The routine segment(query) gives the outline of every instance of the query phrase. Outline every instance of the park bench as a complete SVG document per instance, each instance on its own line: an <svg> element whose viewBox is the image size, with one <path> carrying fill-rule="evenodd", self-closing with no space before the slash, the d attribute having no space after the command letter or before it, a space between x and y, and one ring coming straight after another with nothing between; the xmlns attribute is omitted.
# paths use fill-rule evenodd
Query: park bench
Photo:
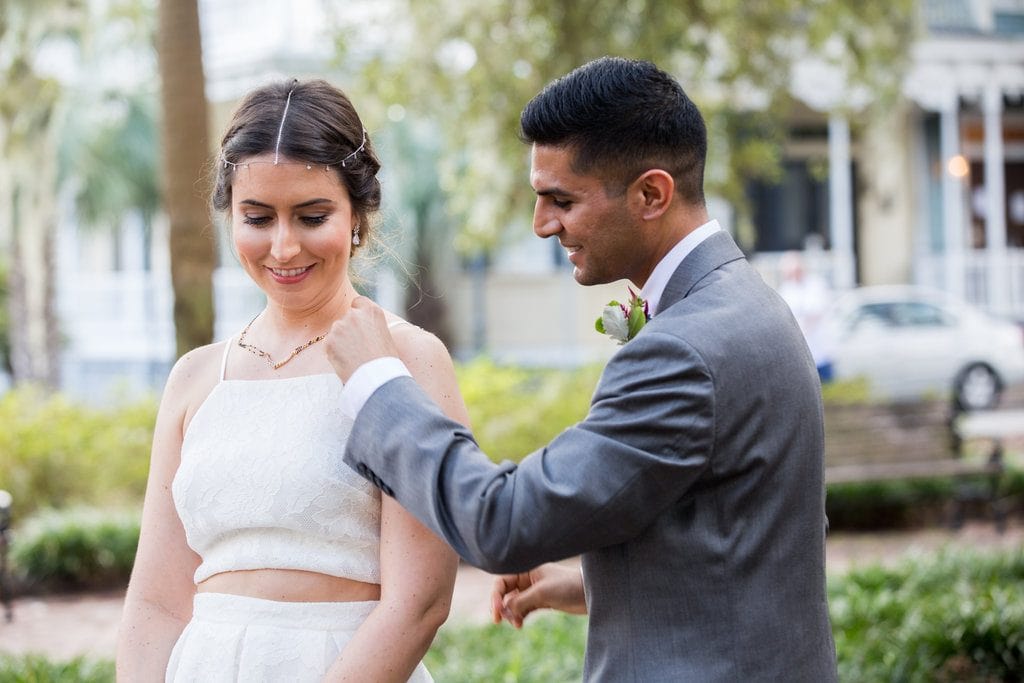
<svg viewBox="0 0 1024 683"><path fill-rule="evenodd" d="M1000 503L1000 483L1005 470L1004 441L1024 436L1024 410L989 411L957 414L943 400L922 402L843 405L831 405L826 408L825 427L826 431L825 478L827 484L855 483L941 478L956 479L955 509L950 523L955 527L962 524L968 503L983 502L1000 532L1004 528L1006 513Z"/></svg>

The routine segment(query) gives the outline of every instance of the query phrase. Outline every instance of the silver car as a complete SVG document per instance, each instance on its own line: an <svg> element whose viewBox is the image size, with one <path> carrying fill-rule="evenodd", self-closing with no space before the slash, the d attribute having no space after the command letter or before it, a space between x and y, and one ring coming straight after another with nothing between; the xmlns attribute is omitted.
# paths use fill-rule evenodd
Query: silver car
<svg viewBox="0 0 1024 683"><path fill-rule="evenodd" d="M856 289L840 296L824 318L831 354L833 375L837 379L865 378L874 397L895 400L950 396L960 410L977 410L996 406L1004 387L1024 381L1024 328L1013 321L995 318L944 293L913 286L875 286Z"/></svg>

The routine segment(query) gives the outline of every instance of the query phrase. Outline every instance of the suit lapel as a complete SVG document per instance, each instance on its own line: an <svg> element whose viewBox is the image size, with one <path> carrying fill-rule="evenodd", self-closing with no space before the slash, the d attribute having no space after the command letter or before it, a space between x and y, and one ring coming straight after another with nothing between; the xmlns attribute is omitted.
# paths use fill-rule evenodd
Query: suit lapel
<svg viewBox="0 0 1024 683"><path fill-rule="evenodd" d="M659 313L686 297L696 284L711 272L727 263L744 258L742 251L737 246L729 233L724 230L720 230L707 238L685 257L669 280L662 295L659 307Z"/></svg>

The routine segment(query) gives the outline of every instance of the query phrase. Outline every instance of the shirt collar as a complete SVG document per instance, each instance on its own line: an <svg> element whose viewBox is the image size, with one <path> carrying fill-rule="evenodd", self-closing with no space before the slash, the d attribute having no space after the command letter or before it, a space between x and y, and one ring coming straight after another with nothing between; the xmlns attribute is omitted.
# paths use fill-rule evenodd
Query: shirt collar
<svg viewBox="0 0 1024 683"><path fill-rule="evenodd" d="M680 264L689 253L707 238L721 229L717 219L712 219L688 234L671 249L656 266L642 289L640 295L648 304L649 313L653 316L657 312L661 297L669 280Z"/></svg>

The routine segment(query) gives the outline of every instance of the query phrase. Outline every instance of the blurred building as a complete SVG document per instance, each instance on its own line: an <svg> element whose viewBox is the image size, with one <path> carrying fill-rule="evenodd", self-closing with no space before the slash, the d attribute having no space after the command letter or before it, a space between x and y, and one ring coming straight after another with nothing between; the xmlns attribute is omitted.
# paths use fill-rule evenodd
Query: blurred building
<svg viewBox="0 0 1024 683"><path fill-rule="evenodd" d="M919 11L924 33L911 50L911 65L903 85L903 99L886 116L869 120L837 111L866 111L823 62L807 59L794 67L791 90L801 104L791 118L781 183L753 183L747 188L753 211L751 258L769 283L778 284L783 253L802 249L806 266L838 290L860 284L919 283L949 290L991 311L1024 320L1024 0L920 0ZM113 248L102 236L80 234L72 224L62 236L60 304L68 340L63 370L67 390L91 397L120 385L129 391L161 385L174 358L169 267L159 224L151 241L143 240L138 226L127 220ZM593 322L608 299L624 296L624 283L584 289L572 281L571 268L556 242L538 240L524 228L523 238L485 264L470 264L439 277L454 327L453 353L464 358L483 350L500 359L543 364L570 364L609 356L617 347L593 331ZM271 0L205 0L201 4L208 95L211 102L211 135L216 138L239 94L272 76L331 75L335 47L318 0L278 3ZM217 338L236 333L262 306L262 298L225 247L216 280ZM388 307L401 309L402 289L385 271L376 275L375 295ZM258 16L265 28L256 59L240 16ZM735 230L729 207L711 199L710 211L730 230Z"/></svg>
<svg viewBox="0 0 1024 683"><path fill-rule="evenodd" d="M919 13L925 33L911 49L911 65L902 87L904 98L882 118L852 121L828 113L845 104L843 88L823 66L809 61L796 66L792 91L807 108L793 119L781 184L752 186L756 233L755 258L769 279L775 281L777 258L785 250L807 248L834 286L915 282L951 291L991 311L1024 320L1024 3L1019 0L920 0ZM828 173L815 168L826 157Z"/></svg>

